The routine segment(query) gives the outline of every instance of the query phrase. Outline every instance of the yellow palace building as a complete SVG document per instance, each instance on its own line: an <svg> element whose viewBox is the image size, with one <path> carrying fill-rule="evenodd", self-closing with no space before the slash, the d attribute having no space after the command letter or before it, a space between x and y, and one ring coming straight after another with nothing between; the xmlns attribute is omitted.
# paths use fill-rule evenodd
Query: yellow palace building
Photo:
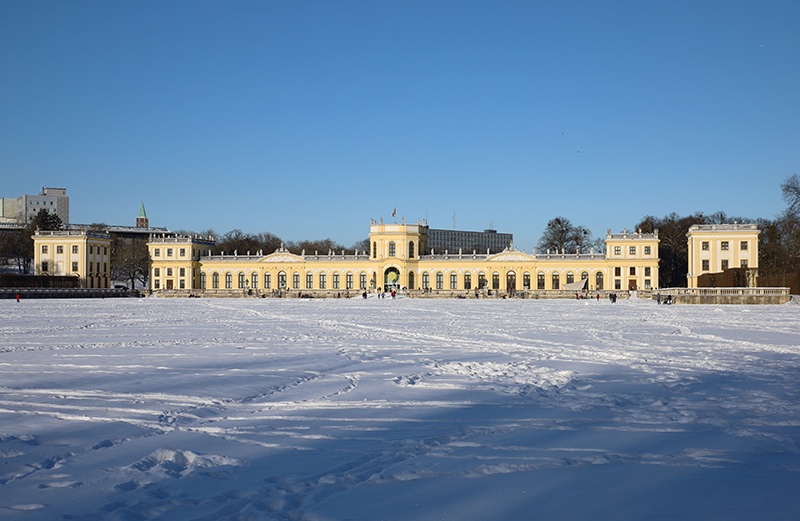
<svg viewBox="0 0 800 521"><path fill-rule="evenodd" d="M470 251L427 251L427 224L386 223L372 220L370 227L370 251L332 252L303 252L298 255L281 248L274 252L235 252L231 254L215 254L213 241L204 237L167 234L151 235L148 245L151 261L150 290L163 295L228 296L347 296L393 290L413 296L540 296L573 294L577 292L653 289L658 282L658 233L648 234L625 231L619 234L606 233L605 253L552 251L526 253L513 248L497 253Z"/></svg>

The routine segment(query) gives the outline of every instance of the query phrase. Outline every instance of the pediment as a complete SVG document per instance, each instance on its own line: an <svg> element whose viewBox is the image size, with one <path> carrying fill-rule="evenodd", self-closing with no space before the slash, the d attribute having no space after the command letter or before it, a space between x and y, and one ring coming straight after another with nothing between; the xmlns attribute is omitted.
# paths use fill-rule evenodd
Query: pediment
<svg viewBox="0 0 800 521"><path fill-rule="evenodd" d="M297 255L286 252L276 252L262 258L259 262L302 262L303 258Z"/></svg>
<svg viewBox="0 0 800 521"><path fill-rule="evenodd" d="M534 261L534 258L526 254L519 252L502 252L488 258L487 261L498 262L525 261Z"/></svg>

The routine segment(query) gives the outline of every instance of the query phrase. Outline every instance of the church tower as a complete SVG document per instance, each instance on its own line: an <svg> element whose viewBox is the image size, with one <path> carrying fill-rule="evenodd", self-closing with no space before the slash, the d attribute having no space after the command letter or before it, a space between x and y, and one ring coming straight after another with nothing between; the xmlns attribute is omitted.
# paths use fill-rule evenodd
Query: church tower
<svg viewBox="0 0 800 521"><path fill-rule="evenodd" d="M136 220L136 227L141 228L149 228L149 222L146 213L144 204L142 199L142 201L140 209L139 214Z"/></svg>

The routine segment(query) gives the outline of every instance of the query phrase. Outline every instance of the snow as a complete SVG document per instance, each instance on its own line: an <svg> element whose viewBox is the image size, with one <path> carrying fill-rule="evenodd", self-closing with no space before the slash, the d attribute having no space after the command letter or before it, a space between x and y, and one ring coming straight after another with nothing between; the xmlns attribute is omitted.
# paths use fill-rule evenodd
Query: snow
<svg viewBox="0 0 800 521"><path fill-rule="evenodd" d="M347 300L195 299L0 300L0 518L9 520L72 519L246 520L727 519L799 519L800 512L800 317L797 306L659 306L647 300L597 301L355 299Z"/></svg>

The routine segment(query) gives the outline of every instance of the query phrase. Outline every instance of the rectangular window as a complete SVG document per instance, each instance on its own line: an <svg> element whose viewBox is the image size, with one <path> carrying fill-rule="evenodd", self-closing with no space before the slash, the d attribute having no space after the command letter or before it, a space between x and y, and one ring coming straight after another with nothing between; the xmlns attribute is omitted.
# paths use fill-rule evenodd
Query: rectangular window
<svg viewBox="0 0 800 521"><path fill-rule="evenodd" d="M179 251L180 258L181 257L185 257L186 253L186 252L185 248L181 248Z"/></svg>
<svg viewBox="0 0 800 521"><path fill-rule="evenodd" d="M746 241L741 241L740 244L740 250L744 251L748 250L748 242Z"/></svg>
<svg viewBox="0 0 800 521"><path fill-rule="evenodd" d="M729 248L729 242L727 241L721 241L720 245L720 249L724 251L728 250Z"/></svg>
<svg viewBox="0 0 800 521"><path fill-rule="evenodd" d="M614 268L615 272L616 273L614 273L616 277L620 277L621 275L621 267L616 267Z"/></svg>
<svg viewBox="0 0 800 521"><path fill-rule="evenodd" d="M108 251L107 253L107 247L104 247L103 250L103 254L106 255L107 255Z"/></svg>
<svg viewBox="0 0 800 521"><path fill-rule="evenodd" d="M78 245L73 245L72 248L72 253L74 254L78 254L79 252L79 250Z"/></svg>
<svg viewBox="0 0 800 521"><path fill-rule="evenodd" d="M185 289L185 280L183 279L182 278L179 282L179 288L181 289Z"/></svg>
<svg viewBox="0 0 800 521"><path fill-rule="evenodd" d="M56 253L59 254L63 254L63 246L59 245L58 247L57 245Z"/></svg>
<svg viewBox="0 0 800 521"><path fill-rule="evenodd" d="M651 268L649 267L645 267L644 270L645 271L644 273L645 277L650 277L651 275Z"/></svg>
<svg viewBox="0 0 800 521"><path fill-rule="evenodd" d="M644 249L644 254L647 255L651 255L651 247L649 246L645 246Z"/></svg>
<svg viewBox="0 0 800 521"><path fill-rule="evenodd" d="M631 267L630 266L629 271L630 276L635 276L636 274L636 269L635 267Z"/></svg>
<svg viewBox="0 0 800 521"><path fill-rule="evenodd" d="M166 276L168 276L168 277L173 275L173 269L171 268L167 268Z"/></svg>
<svg viewBox="0 0 800 521"><path fill-rule="evenodd" d="M43 261L42 264L42 272L44 273L48 272L49 268L49 264L48 261Z"/></svg>
<svg viewBox="0 0 800 521"><path fill-rule="evenodd" d="M94 252L93 246L91 244L89 247L89 254L93 254Z"/></svg>
<svg viewBox="0 0 800 521"><path fill-rule="evenodd" d="M360 289L365 290L367 287L367 274L362 272L360 275Z"/></svg>
<svg viewBox="0 0 800 521"><path fill-rule="evenodd" d="M154 268L154 277L160 277L160 268Z"/></svg>
<svg viewBox="0 0 800 521"><path fill-rule="evenodd" d="M333 276L333 289L339 289L340 282L338 273L334 273Z"/></svg>
<svg viewBox="0 0 800 521"><path fill-rule="evenodd" d="M160 257L160 248L155 248L154 251L154 257Z"/></svg>
<svg viewBox="0 0 800 521"><path fill-rule="evenodd" d="M651 289L651 283L650 279L645 279L645 289Z"/></svg>
<svg viewBox="0 0 800 521"><path fill-rule="evenodd" d="M43 245L41 249L41 251L43 254L47 254L48 252L48 247L47 245Z"/></svg>
<svg viewBox="0 0 800 521"><path fill-rule="evenodd" d="M103 273L106 273L107 271L107 263L104 262L103 265Z"/></svg>
<svg viewBox="0 0 800 521"><path fill-rule="evenodd" d="M615 288L616 290L620 290L621 288L621 280L619 279L615 279Z"/></svg>
<svg viewBox="0 0 800 521"><path fill-rule="evenodd" d="M702 271L709 271L709 260L702 260Z"/></svg>
<svg viewBox="0 0 800 521"><path fill-rule="evenodd" d="M321 273L319 276L319 288L322 289L326 289L326 280L327 278L325 273Z"/></svg>
<svg viewBox="0 0 800 521"><path fill-rule="evenodd" d="M634 256L636 255L636 247L634 246L630 246L629 249L629 255Z"/></svg>
<svg viewBox="0 0 800 521"><path fill-rule="evenodd" d="M741 267L743 268L747 268L748 266L748 260L746 259L742 259L741 262Z"/></svg>
<svg viewBox="0 0 800 521"><path fill-rule="evenodd" d="M100 262L97 262L97 270L98 276L101 272L100 271Z"/></svg>
<svg viewBox="0 0 800 521"><path fill-rule="evenodd" d="M704 251L708 251L709 249L709 242L707 241L703 241L701 244L701 249Z"/></svg>
<svg viewBox="0 0 800 521"><path fill-rule="evenodd" d="M264 288L267 289L271 289L271 274L267 272L264 276Z"/></svg>
<svg viewBox="0 0 800 521"><path fill-rule="evenodd" d="M353 289L353 274L351 273L347 273L346 278L346 289L351 290L349 289Z"/></svg>
<svg viewBox="0 0 800 521"><path fill-rule="evenodd" d="M168 248L166 253L167 257L172 257L173 255L173 250L172 248Z"/></svg>
<svg viewBox="0 0 800 521"><path fill-rule="evenodd" d="M313 289L313 274L309 272L306 276L306 289Z"/></svg>
<svg viewBox="0 0 800 521"><path fill-rule="evenodd" d="M300 277L299 273L294 273L293 276L293 289L300 289Z"/></svg>
<svg viewBox="0 0 800 521"><path fill-rule="evenodd" d="M614 249L614 254L617 255L621 255L621 247L619 246L615 246Z"/></svg>
<svg viewBox="0 0 800 521"><path fill-rule="evenodd" d="M726 259L721 261L721 270L723 271L728 269L729 265L729 261Z"/></svg>
<svg viewBox="0 0 800 521"><path fill-rule="evenodd" d="M183 268L180 268L180 277L185 277L185 268L181 267Z"/></svg>
<svg viewBox="0 0 800 521"><path fill-rule="evenodd" d="M78 270L78 262L72 262L72 270L73 272L77 272Z"/></svg>
<svg viewBox="0 0 800 521"><path fill-rule="evenodd" d="M160 282L157 278L155 281L154 279L154 289L159 289L160 287Z"/></svg>

